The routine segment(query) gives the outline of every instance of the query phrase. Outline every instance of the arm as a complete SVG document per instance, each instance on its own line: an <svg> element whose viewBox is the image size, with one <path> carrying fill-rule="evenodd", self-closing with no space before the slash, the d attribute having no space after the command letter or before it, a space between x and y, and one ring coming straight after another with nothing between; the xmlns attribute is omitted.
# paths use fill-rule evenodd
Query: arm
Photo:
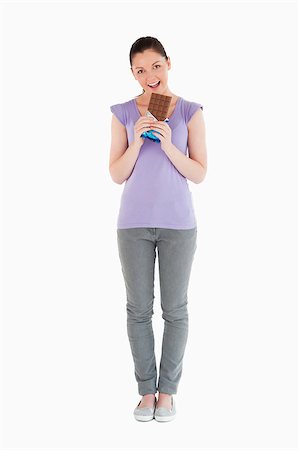
<svg viewBox="0 0 299 450"><path fill-rule="evenodd" d="M111 144L109 168L110 174L114 182L118 184L122 184L131 174L139 154L140 149L141 145L135 143L135 141L128 146L127 134L125 126L113 115L112 118L111 130L112 140Z"/></svg>
<svg viewBox="0 0 299 450"><path fill-rule="evenodd" d="M184 154L173 144L170 147L165 153L180 173L187 178L197 184L198 184L204 180L207 170L207 152L205 138L205 127L202 110L200 108L192 117L187 126L188 128L188 143L189 157Z"/></svg>

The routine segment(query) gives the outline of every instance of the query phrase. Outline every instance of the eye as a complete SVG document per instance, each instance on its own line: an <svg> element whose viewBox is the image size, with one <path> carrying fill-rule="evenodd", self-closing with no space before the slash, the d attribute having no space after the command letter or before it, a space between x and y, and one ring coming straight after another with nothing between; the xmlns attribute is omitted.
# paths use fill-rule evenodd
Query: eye
<svg viewBox="0 0 299 450"><path fill-rule="evenodd" d="M140 69L137 71L137 75L138 74L143 71ZM155 65L154 67L161 67L161 65L157 64L159 65Z"/></svg>

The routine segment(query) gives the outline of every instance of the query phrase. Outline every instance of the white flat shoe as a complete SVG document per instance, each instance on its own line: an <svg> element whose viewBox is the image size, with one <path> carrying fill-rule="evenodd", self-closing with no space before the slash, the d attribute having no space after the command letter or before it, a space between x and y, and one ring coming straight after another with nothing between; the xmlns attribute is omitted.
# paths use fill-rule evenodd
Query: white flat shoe
<svg viewBox="0 0 299 450"><path fill-rule="evenodd" d="M172 399L171 405L172 405L171 409L167 409L166 407L161 407L155 408L154 416L155 420L159 421L160 422L165 422L170 421L174 419L176 415L176 409L175 402L173 396L171 396L171 401Z"/></svg>
<svg viewBox="0 0 299 450"><path fill-rule="evenodd" d="M154 414L157 398L156 400L156 396L154 402L154 407L146 407L138 408L141 402L141 399L140 401L135 409L133 413L136 420L141 421L148 421L153 420L154 416Z"/></svg>

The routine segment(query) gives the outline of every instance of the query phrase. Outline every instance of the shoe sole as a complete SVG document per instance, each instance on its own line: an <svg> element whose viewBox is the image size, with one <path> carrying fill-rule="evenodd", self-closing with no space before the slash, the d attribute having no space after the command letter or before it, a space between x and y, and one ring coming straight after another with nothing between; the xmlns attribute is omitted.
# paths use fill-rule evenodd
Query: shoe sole
<svg viewBox="0 0 299 450"><path fill-rule="evenodd" d="M169 416L154 416L154 419L159 422L167 422L173 420L176 416L176 414Z"/></svg>
<svg viewBox="0 0 299 450"><path fill-rule="evenodd" d="M148 421L153 420L154 417L152 416L139 416L135 414L134 415L135 419L139 421L147 422Z"/></svg>

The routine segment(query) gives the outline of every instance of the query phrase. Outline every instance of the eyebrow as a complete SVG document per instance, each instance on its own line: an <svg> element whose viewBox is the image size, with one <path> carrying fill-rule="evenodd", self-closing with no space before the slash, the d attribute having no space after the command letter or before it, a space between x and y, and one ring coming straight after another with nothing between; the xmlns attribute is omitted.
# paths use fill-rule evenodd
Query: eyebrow
<svg viewBox="0 0 299 450"><path fill-rule="evenodd" d="M157 62L161 62L161 60L159 60L151 64L153 65L157 63ZM136 67L136 69L140 68L144 68L142 67Z"/></svg>

